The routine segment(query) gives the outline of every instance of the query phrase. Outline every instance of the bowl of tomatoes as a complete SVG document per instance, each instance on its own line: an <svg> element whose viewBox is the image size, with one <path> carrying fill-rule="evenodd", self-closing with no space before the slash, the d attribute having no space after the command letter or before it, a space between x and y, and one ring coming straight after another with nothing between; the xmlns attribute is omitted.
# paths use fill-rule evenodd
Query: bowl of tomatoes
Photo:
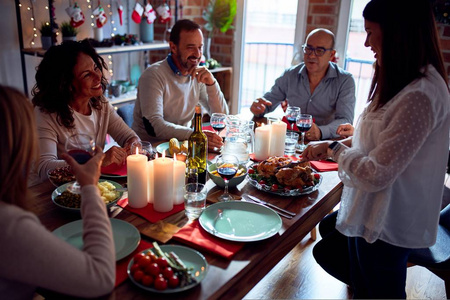
<svg viewBox="0 0 450 300"><path fill-rule="evenodd" d="M207 274L208 269L208 265L204 256L197 251L184 246L174 245L164 245L160 246L154 242L154 247L142 251L136 254L130 262L127 270L128 276L135 285L145 290L158 293L174 293L184 291L192 288L200 284Z"/></svg>

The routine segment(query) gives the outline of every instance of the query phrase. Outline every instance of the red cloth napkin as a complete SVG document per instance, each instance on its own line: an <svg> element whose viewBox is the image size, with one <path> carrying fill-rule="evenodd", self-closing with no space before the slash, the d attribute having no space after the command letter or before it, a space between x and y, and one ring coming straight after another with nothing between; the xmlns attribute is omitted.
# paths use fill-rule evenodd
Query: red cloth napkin
<svg viewBox="0 0 450 300"><path fill-rule="evenodd" d="M120 166L114 163L108 166L104 167L101 167L101 174L111 175L126 176L127 174L127 163L123 164Z"/></svg>
<svg viewBox="0 0 450 300"><path fill-rule="evenodd" d="M178 205L174 205L173 209L171 211L167 212L158 212L154 210L153 205L154 204L149 203L146 207L140 208L134 208L128 205L128 198L123 198L125 199L120 199L117 203L118 205L127 210L141 216L147 220L153 223L154 223L167 217L174 214L184 210L184 203Z"/></svg>
<svg viewBox="0 0 450 300"><path fill-rule="evenodd" d="M117 262L116 265L116 276L115 287L116 287L122 283L128 278L127 271L127 267L130 261L134 256L136 254L146 249L151 248L152 248L152 244L143 240L141 240L139 245L138 246L131 254Z"/></svg>
<svg viewBox="0 0 450 300"><path fill-rule="evenodd" d="M322 172L329 171L337 171L338 169L338 163L330 161L325 160L321 160L319 161L310 161L312 167L318 171Z"/></svg>
<svg viewBox="0 0 450 300"><path fill-rule="evenodd" d="M213 236L208 233L202 228L197 220L195 222L189 223L177 232L173 237L176 240L180 241L189 245L197 249L206 250L210 252L221 256L225 258L229 259L237 253L244 245L244 243L234 242L224 240Z"/></svg>
<svg viewBox="0 0 450 300"><path fill-rule="evenodd" d="M292 130L291 124L288 121L286 117L287 116L283 116L282 121L286 123L288 125L287 129L288 127L288 130ZM295 131L299 131L297 126L295 122L294 121L294 125L293 130Z"/></svg>

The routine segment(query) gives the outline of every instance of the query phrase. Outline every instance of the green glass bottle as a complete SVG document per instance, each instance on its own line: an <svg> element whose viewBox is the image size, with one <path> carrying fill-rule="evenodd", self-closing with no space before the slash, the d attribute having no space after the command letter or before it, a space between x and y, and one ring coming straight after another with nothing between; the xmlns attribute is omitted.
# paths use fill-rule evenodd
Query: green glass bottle
<svg viewBox="0 0 450 300"><path fill-rule="evenodd" d="M188 163L187 170L188 174L193 174L192 170L197 170L197 174L198 182L204 184L206 183L207 155L207 139L206 135L202 131L202 120L201 107L198 103L195 108L194 125L194 131L191 135L188 140ZM190 181L189 177L187 181Z"/></svg>

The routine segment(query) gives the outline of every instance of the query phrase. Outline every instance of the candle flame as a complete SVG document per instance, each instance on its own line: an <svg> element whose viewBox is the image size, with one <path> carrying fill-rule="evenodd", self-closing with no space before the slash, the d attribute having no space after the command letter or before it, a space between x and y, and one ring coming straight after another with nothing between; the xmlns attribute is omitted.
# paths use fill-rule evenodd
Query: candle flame
<svg viewBox="0 0 450 300"><path fill-rule="evenodd" d="M174 161L176 161L177 160L176 153L174 153Z"/></svg>
<svg viewBox="0 0 450 300"><path fill-rule="evenodd" d="M136 155L140 154L139 153L139 150L137 146L136 148Z"/></svg>
<svg viewBox="0 0 450 300"><path fill-rule="evenodd" d="M158 157L158 153L155 153L155 159L159 158Z"/></svg>
<svg viewBox="0 0 450 300"><path fill-rule="evenodd" d="M165 151L167 150L163 150L162 157L163 158L165 158Z"/></svg>

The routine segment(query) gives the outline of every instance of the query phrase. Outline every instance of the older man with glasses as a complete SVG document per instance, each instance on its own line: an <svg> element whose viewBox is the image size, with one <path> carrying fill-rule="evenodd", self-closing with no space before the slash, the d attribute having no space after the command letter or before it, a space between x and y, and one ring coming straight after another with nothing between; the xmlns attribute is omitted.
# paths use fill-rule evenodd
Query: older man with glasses
<svg viewBox="0 0 450 300"><path fill-rule="evenodd" d="M310 32L302 48L304 53L304 62L285 71L283 75L276 80L274 86L261 98L255 100L250 109L254 115L260 116L272 111L286 99L289 106L296 106L301 108L301 113L311 114L315 121L311 129L305 135L310 140L315 140L335 138L339 136L336 131L340 124L353 123L355 100L355 83L352 75L334 64L336 51L334 50L335 38L333 33L327 29L319 28Z"/></svg>

